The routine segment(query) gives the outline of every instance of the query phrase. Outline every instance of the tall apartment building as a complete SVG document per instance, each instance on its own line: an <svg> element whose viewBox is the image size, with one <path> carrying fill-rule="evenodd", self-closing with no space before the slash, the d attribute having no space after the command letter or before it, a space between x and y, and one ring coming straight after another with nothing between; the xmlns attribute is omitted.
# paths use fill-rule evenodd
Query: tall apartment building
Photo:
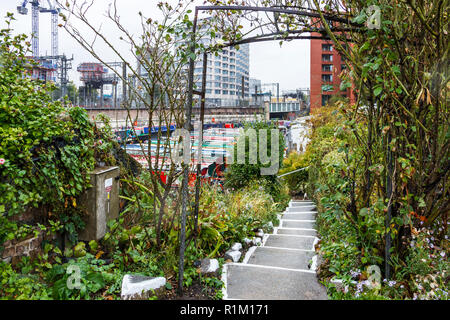
<svg viewBox="0 0 450 320"><path fill-rule="evenodd" d="M249 86L249 44L244 44L239 47L239 51L231 47L224 49L216 54L208 54L207 62L206 81L206 92L205 103L206 107L225 106L238 106L240 101L248 101L250 97ZM198 89L202 88L201 82L203 71L203 57L199 56L196 62L194 72L194 81ZM209 41L205 38L204 42Z"/></svg>
<svg viewBox="0 0 450 320"><path fill-rule="evenodd" d="M346 65L343 59L335 49L331 41L313 39L315 40L311 40L310 51L310 107L311 109L320 107L326 105L329 100L333 95L337 95L349 98L351 103L355 101L354 93L351 88L341 91L340 88L341 80L339 76L346 67ZM312 33L312 35L320 35L316 33Z"/></svg>

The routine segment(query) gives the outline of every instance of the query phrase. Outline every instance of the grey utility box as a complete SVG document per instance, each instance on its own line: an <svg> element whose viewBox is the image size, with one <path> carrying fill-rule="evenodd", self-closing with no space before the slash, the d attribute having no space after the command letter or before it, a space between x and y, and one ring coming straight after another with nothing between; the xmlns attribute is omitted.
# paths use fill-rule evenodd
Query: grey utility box
<svg viewBox="0 0 450 320"><path fill-rule="evenodd" d="M113 166L115 167L97 167L94 171L90 173L91 178L90 183L93 186L87 190L81 199L81 204L85 207L87 212L84 218L86 225L85 229L79 234L79 239L84 241L97 240L103 238L107 230L107 223L109 220L117 218L119 214L119 167Z"/></svg>

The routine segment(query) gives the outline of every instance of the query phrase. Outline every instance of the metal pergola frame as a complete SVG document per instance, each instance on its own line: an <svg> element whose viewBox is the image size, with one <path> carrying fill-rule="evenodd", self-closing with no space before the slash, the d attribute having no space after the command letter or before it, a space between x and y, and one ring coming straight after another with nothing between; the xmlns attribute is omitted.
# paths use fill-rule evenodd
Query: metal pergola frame
<svg viewBox="0 0 450 320"><path fill-rule="evenodd" d="M194 69L195 61L191 56L189 59L188 88L188 97L185 110L186 114L186 121L184 125L184 129L190 131L192 127L191 121L192 119L193 95L195 94L201 97L200 116L199 141L196 182L195 189L195 200L194 215L195 219L194 234L196 238L198 231L198 219L201 165L200 161L202 150L206 87L207 54L206 50L203 54L202 87L200 91L193 89L194 77ZM321 21L321 15L314 10L302 8L298 9L292 8L285 8L277 6L273 7L239 6L196 6L195 8L190 47L190 52L195 52L196 42L196 35L198 23L198 15L200 11L239 11L262 12L284 14L315 18ZM331 40L322 29L311 30L292 30L280 31L269 34L265 34L227 43L220 46L219 49L235 46L242 44L280 40L299 40L303 39L310 40ZM182 195L182 206L181 229L185 231L186 227L186 210L188 198L188 190L189 168L188 164L184 164L183 172ZM335 32L344 32L349 31L360 32L363 25L358 23L350 22L349 17L345 18L334 15L336 14L321 13L327 20L351 26L356 28L329 28ZM184 261L185 240L185 232L181 232L180 239L180 261ZM181 294L184 266L180 265L179 269L178 289ZM321 36L308 36L296 35L307 32L312 32L321 33Z"/></svg>

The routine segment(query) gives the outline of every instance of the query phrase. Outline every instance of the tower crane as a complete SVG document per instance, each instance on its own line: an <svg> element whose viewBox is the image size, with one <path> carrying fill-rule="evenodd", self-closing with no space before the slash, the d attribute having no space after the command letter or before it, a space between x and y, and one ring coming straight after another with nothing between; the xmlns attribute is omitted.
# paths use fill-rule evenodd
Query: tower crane
<svg viewBox="0 0 450 320"><path fill-rule="evenodd" d="M40 5L40 0L23 0L22 4L17 7L18 14L27 15L28 11L27 7L28 3L31 3L32 9L32 49L33 57L39 57L39 13L51 13L51 46L52 44L51 52L52 56L58 56L58 16L60 9L56 7L54 1L47 0L48 8L42 7Z"/></svg>

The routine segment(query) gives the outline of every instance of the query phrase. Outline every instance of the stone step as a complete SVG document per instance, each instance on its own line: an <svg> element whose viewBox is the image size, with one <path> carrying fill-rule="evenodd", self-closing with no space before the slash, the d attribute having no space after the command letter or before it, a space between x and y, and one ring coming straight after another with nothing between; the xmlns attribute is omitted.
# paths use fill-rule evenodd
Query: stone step
<svg viewBox="0 0 450 320"><path fill-rule="evenodd" d="M310 206L306 207L290 207L286 209L286 212L293 213L311 212L313 212L317 213L317 208L314 206Z"/></svg>
<svg viewBox="0 0 450 320"><path fill-rule="evenodd" d="M308 266L311 260L315 253L313 251L309 252L305 252L292 250L271 248L265 247L257 247L248 260L248 264L278 267L293 269L297 269L308 270Z"/></svg>
<svg viewBox="0 0 450 320"><path fill-rule="evenodd" d="M282 219L280 222L280 228L292 228L311 229L315 229L315 221L298 221Z"/></svg>
<svg viewBox="0 0 450 320"><path fill-rule="evenodd" d="M285 213L282 215L282 219L293 220L315 220L315 213L311 213Z"/></svg>
<svg viewBox="0 0 450 320"><path fill-rule="evenodd" d="M313 204L312 205L306 206L301 206L287 207L286 210L289 211L299 211L297 212L306 211L317 211L317 207Z"/></svg>
<svg viewBox="0 0 450 320"><path fill-rule="evenodd" d="M310 229L296 229L282 228L278 228L277 230L277 234L292 235L301 235L316 236L316 230Z"/></svg>
<svg viewBox="0 0 450 320"><path fill-rule="evenodd" d="M269 235L264 245L270 247L299 249L308 250L313 250L313 246L315 238L314 236L285 235L277 234L275 235Z"/></svg>
<svg viewBox="0 0 450 320"><path fill-rule="evenodd" d="M285 269L244 264L228 264L226 267L226 290L227 294L226 298L231 299L254 300L323 300L327 299L326 288L318 282L314 272Z"/></svg>
<svg viewBox="0 0 450 320"><path fill-rule="evenodd" d="M304 206L315 205L315 203L311 201L305 201L303 202L291 202L290 205L292 207L299 207Z"/></svg>

